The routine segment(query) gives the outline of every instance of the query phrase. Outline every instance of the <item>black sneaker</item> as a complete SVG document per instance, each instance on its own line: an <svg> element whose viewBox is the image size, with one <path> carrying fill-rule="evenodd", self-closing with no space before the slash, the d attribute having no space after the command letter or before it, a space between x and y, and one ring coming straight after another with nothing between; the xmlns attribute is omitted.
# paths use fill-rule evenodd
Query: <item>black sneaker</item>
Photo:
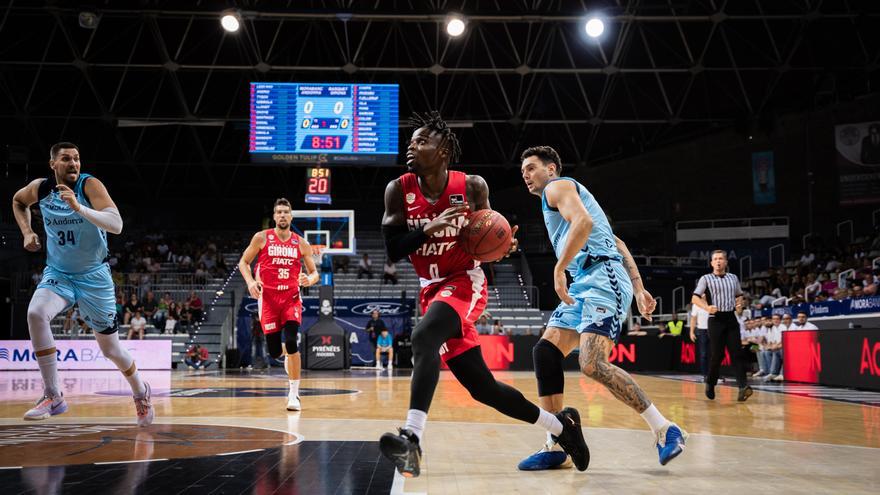
<svg viewBox="0 0 880 495"><path fill-rule="evenodd" d="M714 385L708 382L706 382L705 387L705 396L710 400L714 400L715 398L715 394Z"/></svg>
<svg viewBox="0 0 880 495"><path fill-rule="evenodd" d="M737 399L739 402L743 402L747 400L752 394L753 396L753 391L751 387L747 385L747 386L740 388Z"/></svg>
<svg viewBox="0 0 880 495"><path fill-rule="evenodd" d="M409 430L405 429L398 429L400 434L384 433L380 439L380 450L383 455L394 463L399 473L405 477L418 477L420 473L420 462L422 453L417 436Z"/></svg>
<svg viewBox="0 0 880 495"><path fill-rule="evenodd" d="M590 455L581 427L581 423L579 414L577 410L568 406L560 412L556 416L563 425L563 430L559 436L552 435L552 439L557 442L570 457L576 468L580 471L585 471L589 465Z"/></svg>

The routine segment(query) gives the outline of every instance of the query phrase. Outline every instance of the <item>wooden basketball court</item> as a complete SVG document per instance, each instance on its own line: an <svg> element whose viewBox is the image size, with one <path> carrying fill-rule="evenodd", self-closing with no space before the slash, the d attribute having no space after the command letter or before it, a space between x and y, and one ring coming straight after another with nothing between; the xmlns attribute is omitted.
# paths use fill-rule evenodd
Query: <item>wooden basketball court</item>
<svg viewBox="0 0 880 495"><path fill-rule="evenodd" d="M704 399L701 385L687 376L641 376L636 377L664 414L691 433L685 453L666 467L659 465L651 435L639 416L618 402L599 385L572 372L566 375L567 404L580 409L593 459L587 472L570 469L540 472L518 472L517 462L540 447L545 435L536 426L517 423L473 401L449 373L443 371L425 434L422 477L404 480L378 452L378 436L403 424L408 402L409 371L356 370L348 372L305 372L302 387L304 412L286 412L286 381L280 370L244 372L145 372L153 387L157 421L149 428L137 428L127 385L116 372L61 372L61 381L71 410L44 422L24 422L20 417L42 390L38 372L0 373L0 481L5 493L435 493L440 494L583 493L880 493L880 394L794 385L763 385L747 403L736 403L734 387L720 386L714 403ZM536 401L536 388L532 373L495 373Z"/></svg>

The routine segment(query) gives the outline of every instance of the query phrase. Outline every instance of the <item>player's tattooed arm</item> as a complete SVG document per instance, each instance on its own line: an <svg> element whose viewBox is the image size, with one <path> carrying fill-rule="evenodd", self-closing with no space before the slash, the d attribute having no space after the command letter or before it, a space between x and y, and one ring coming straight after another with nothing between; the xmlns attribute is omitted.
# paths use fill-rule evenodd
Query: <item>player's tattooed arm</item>
<svg viewBox="0 0 880 495"><path fill-rule="evenodd" d="M581 368L586 374L603 385L618 399L640 413L644 412L651 404L644 392L626 371L608 362L608 358L613 342L609 338L596 334L585 334L584 340L581 345L581 351L579 355L579 360Z"/></svg>

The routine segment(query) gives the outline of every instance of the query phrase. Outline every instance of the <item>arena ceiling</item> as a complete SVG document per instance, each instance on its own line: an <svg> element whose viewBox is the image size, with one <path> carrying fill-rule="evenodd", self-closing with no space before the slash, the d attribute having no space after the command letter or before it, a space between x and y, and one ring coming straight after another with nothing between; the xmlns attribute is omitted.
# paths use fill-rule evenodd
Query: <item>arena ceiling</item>
<svg viewBox="0 0 880 495"><path fill-rule="evenodd" d="M170 187L168 177L183 167L205 174L210 189L220 194L236 184L236 169L250 166L246 143L249 81L395 82L401 84L401 120L413 110L439 109L461 135L464 162L469 166L508 167L516 164L519 151L530 144L556 145L565 161L585 168L724 127L756 128L782 113L820 107L876 91L880 61L880 2L869 0L816 0L468 1L233 1L141 1L120 2L49 2L46 7L12 0L0 12L0 111L7 162L43 163L46 148L59 139L71 139L89 149L88 162L121 167L133 178L157 188ZM221 10L237 6L244 23L239 33L226 33L218 23ZM586 37L582 26L588 12L605 17L606 34L598 41ZM444 31L449 12L464 14L468 24L464 36L452 39ZM94 29L80 27L79 13L94 12L98 22Z"/></svg>

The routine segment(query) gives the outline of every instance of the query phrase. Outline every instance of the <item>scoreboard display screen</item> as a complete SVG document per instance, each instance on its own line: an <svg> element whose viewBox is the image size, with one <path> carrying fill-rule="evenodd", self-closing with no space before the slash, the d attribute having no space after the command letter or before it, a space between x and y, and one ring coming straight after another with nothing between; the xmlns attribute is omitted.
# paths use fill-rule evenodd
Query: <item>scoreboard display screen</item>
<svg viewBox="0 0 880 495"><path fill-rule="evenodd" d="M330 184L331 170L328 168L319 168L311 167L306 169L306 189L305 202L313 204L332 204Z"/></svg>
<svg viewBox="0 0 880 495"><path fill-rule="evenodd" d="M398 152L399 86L395 84L278 83L267 82L251 82L250 88L249 150L253 161L310 164L395 164Z"/></svg>

